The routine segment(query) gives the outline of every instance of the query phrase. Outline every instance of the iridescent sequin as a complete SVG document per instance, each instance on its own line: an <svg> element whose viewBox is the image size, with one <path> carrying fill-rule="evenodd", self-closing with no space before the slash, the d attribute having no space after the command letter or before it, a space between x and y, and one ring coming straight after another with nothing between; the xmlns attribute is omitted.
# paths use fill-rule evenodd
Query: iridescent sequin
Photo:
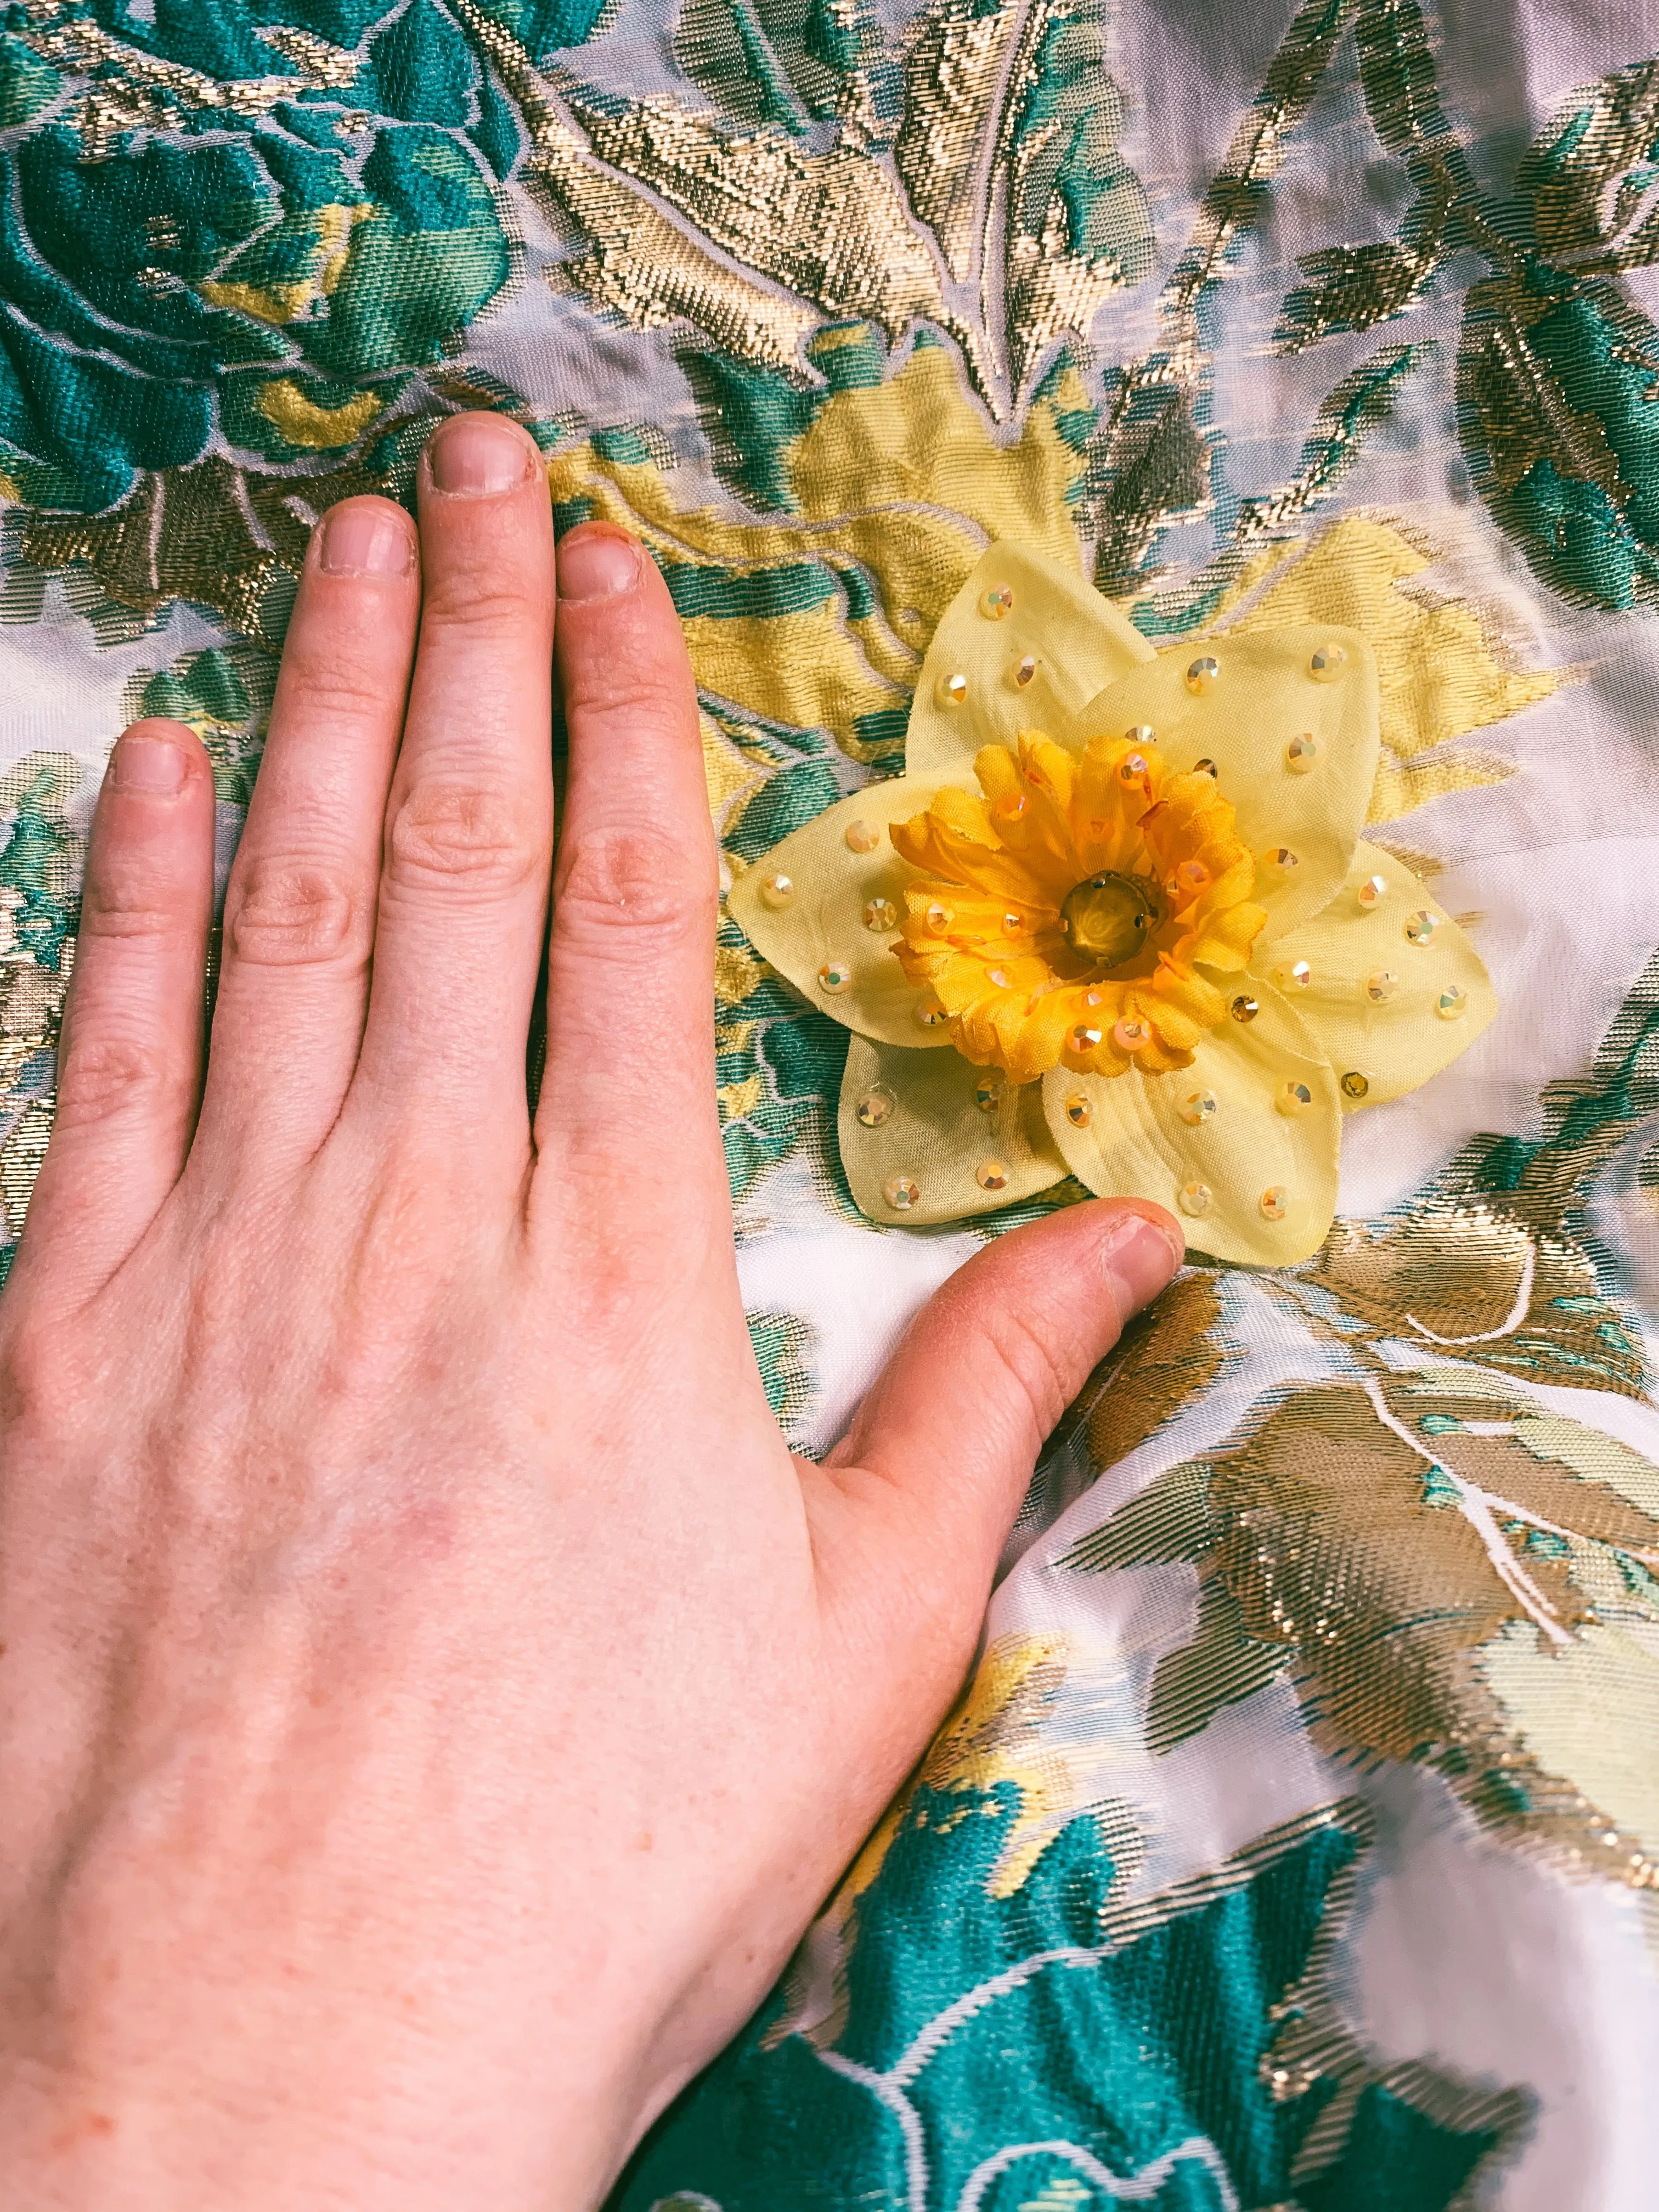
<svg viewBox="0 0 1659 2212"><path fill-rule="evenodd" d="M1438 1017L1443 1020L1453 1021L1462 1018L1467 1012L1468 1005L1468 995L1460 985L1451 984L1443 988L1437 998L1436 1009Z"/></svg>
<svg viewBox="0 0 1659 2212"><path fill-rule="evenodd" d="M1404 925L1404 936L1413 945L1425 946L1431 942L1440 926L1439 918L1426 908L1419 908L1408 916Z"/></svg>
<svg viewBox="0 0 1659 2212"><path fill-rule="evenodd" d="M1191 1126L1202 1126L1214 1117L1218 1110L1218 1102L1213 1093L1206 1088L1187 1093L1177 1109L1182 1121Z"/></svg>

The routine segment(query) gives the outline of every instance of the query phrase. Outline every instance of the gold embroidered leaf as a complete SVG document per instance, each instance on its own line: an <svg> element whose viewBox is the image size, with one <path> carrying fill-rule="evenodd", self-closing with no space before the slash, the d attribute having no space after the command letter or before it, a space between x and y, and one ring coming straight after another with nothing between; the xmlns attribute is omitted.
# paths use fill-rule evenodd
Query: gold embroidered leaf
<svg viewBox="0 0 1659 2212"><path fill-rule="evenodd" d="M1658 1662L1632 1634L1659 1628L1659 1470L1577 1423L1539 1420L1501 1391L1475 1396L1432 1381L1391 1377L1302 1390L1270 1411L1243 1444L1164 1476L1065 1554L1058 1564L1090 1573L1183 1558L1197 1564L1204 1585L1196 1640L1160 1662L1148 1724L1161 1749L1206 1724L1214 1711L1289 1667L1318 1742L1336 1755L1432 1765L1483 1820L1508 1838L1638 1887L1659 1886L1659 1823L1633 1831L1640 1790L1621 1787L1619 1805L1589 1800L1559 1751L1575 1734L1611 1734L1625 1749L1601 1763L1604 1774L1623 1773L1650 1735ZM1540 1756L1538 1716L1548 1715L1557 1752Z"/></svg>
<svg viewBox="0 0 1659 2212"><path fill-rule="evenodd" d="M896 164L916 215L935 232L951 276L959 282L969 281L984 243L985 209L977 182L1007 52L1020 13L1014 0L986 9L972 0L950 0L925 16L906 64L904 112L894 149Z"/></svg>
<svg viewBox="0 0 1659 2212"><path fill-rule="evenodd" d="M1198 1270L1182 1276L1150 1308L1129 1324L1101 1374L1098 1389L1086 1419L1090 1461L1097 1470L1109 1468L1175 1417L1216 1377L1223 1364L1224 1349L1217 1332L1222 1310L1213 1274Z"/></svg>
<svg viewBox="0 0 1659 2212"><path fill-rule="evenodd" d="M1430 567L1431 562L1386 522L1351 515L1321 532L1297 557L1283 561L1233 627L1241 631L1301 622L1343 623L1360 629L1376 652L1380 675L1382 753L1369 820L1384 823L1442 792L1496 781L1513 772L1512 765L1489 752L1450 749L1476 729L1491 726L1551 695L1562 679L1557 670L1523 672L1505 665L1477 611L1449 597L1432 600L1402 588Z"/></svg>

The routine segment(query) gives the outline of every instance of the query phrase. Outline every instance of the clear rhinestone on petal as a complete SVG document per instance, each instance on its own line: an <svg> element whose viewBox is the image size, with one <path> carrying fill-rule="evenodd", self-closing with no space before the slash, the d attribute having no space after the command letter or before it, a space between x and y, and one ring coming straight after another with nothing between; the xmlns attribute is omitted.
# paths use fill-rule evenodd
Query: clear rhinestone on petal
<svg viewBox="0 0 1659 2212"><path fill-rule="evenodd" d="M1213 1194L1210 1187L1200 1180L1194 1179L1183 1183L1177 1193L1177 1201L1182 1212L1191 1216L1200 1216L1207 1212L1212 1204Z"/></svg>
<svg viewBox="0 0 1659 2212"><path fill-rule="evenodd" d="M1298 991L1306 989L1311 983L1313 972L1310 963L1303 958L1292 962L1282 963L1273 969L1273 980L1282 990Z"/></svg>
<svg viewBox="0 0 1659 2212"><path fill-rule="evenodd" d="M979 612L988 620L1002 620L1012 611L1014 596L1011 586L1003 584L992 586L982 592L979 603Z"/></svg>
<svg viewBox="0 0 1659 2212"><path fill-rule="evenodd" d="M1400 979L1397 974L1386 969L1376 969L1368 975L1365 987L1367 996L1375 1004L1384 1004L1395 997L1400 987Z"/></svg>
<svg viewBox="0 0 1659 2212"><path fill-rule="evenodd" d="M890 932L897 927L898 915L895 903L885 897L876 897L867 902L862 910L863 927L868 931L877 933Z"/></svg>
<svg viewBox="0 0 1659 2212"><path fill-rule="evenodd" d="M917 1024L926 1029L933 1029L947 1024L949 1018L949 1013L936 995L927 992L917 1001L915 1012Z"/></svg>
<svg viewBox="0 0 1659 2212"><path fill-rule="evenodd" d="M1124 1017L1115 1024L1112 1032L1113 1042L1120 1051L1131 1055L1143 1048L1149 1042L1150 1033L1147 1024L1131 1017Z"/></svg>
<svg viewBox="0 0 1659 2212"><path fill-rule="evenodd" d="M1202 1126L1214 1117L1218 1109L1218 1103L1213 1093L1206 1089L1200 1089L1187 1094L1177 1109L1182 1121L1191 1126Z"/></svg>
<svg viewBox="0 0 1659 2212"><path fill-rule="evenodd" d="M877 849L881 841L881 832L878 826L860 817L848 823L844 832L844 842L849 850L860 854L866 854Z"/></svg>
<svg viewBox="0 0 1659 2212"><path fill-rule="evenodd" d="M1368 1077L1360 1071L1350 1070L1343 1074L1340 1080L1340 1087L1344 1096L1352 1101L1362 1100L1367 1097L1370 1087Z"/></svg>
<svg viewBox="0 0 1659 2212"><path fill-rule="evenodd" d="M960 706L965 700L969 689L967 675L960 672L954 672L940 678L937 689L937 696L939 704L951 707Z"/></svg>
<svg viewBox="0 0 1659 2212"><path fill-rule="evenodd" d="M953 909L935 900L927 908L925 918L928 929L936 934L944 933L949 927L953 918Z"/></svg>
<svg viewBox="0 0 1659 2212"><path fill-rule="evenodd" d="M1001 1078L994 1076L983 1076L977 1081L975 1090L975 1103L982 1113L989 1114L997 1110L1001 1105L1005 1093L1004 1083Z"/></svg>
<svg viewBox="0 0 1659 2212"><path fill-rule="evenodd" d="M1016 665L1013 672L1014 682L1020 689L1028 686L1033 680L1037 672L1038 664L1036 657L1028 654L1022 657Z"/></svg>
<svg viewBox="0 0 1659 2212"><path fill-rule="evenodd" d="M783 910L792 905L796 896L796 887L793 879L787 873L778 872L766 877L761 884L760 894L763 904L773 911Z"/></svg>
<svg viewBox="0 0 1659 2212"><path fill-rule="evenodd" d="M817 972L817 979L820 988L826 994L837 995L846 991L854 979L850 963L844 959L832 958L823 963Z"/></svg>
<svg viewBox="0 0 1659 2212"><path fill-rule="evenodd" d="M1280 847L1268 850L1260 865L1280 874L1288 876L1300 866L1299 855L1291 848Z"/></svg>
<svg viewBox="0 0 1659 2212"><path fill-rule="evenodd" d="M915 1207L920 1198L919 1186L912 1177L903 1175L896 1175L887 1180L883 1188L883 1196L888 1206L895 1212L908 1212Z"/></svg>
<svg viewBox="0 0 1659 2212"><path fill-rule="evenodd" d="M1124 784L1132 785L1143 781L1149 773L1149 764L1144 754L1133 750L1125 757L1119 765L1118 776Z"/></svg>
<svg viewBox="0 0 1659 2212"><path fill-rule="evenodd" d="M1285 764L1292 773L1306 774L1317 765L1320 757L1320 747L1316 738L1311 732L1304 732L1292 738L1285 748Z"/></svg>
<svg viewBox="0 0 1659 2212"><path fill-rule="evenodd" d="M1213 780L1218 780L1218 771L1217 764L1214 760L1206 757L1200 758L1194 763L1193 772L1206 774Z"/></svg>
<svg viewBox="0 0 1659 2212"><path fill-rule="evenodd" d="M1388 889L1387 878L1379 874L1372 874L1364 879L1356 889L1355 896L1361 908L1367 910L1374 909L1386 895Z"/></svg>
<svg viewBox="0 0 1659 2212"><path fill-rule="evenodd" d="M1100 1047L1103 1033L1098 1027L1085 1024L1079 1024L1073 1027L1068 1035L1067 1046L1072 1054L1080 1056L1085 1055Z"/></svg>
<svg viewBox="0 0 1659 2212"><path fill-rule="evenodd" d="M1272 1185L1264 1189L1259 1200L1260 1210L1265 1219L1275 1223L1284 1218L1289 1208L1289 1195L1284 1186Z"/></svg>
<svg viewBox="0 0 1659 2212"><path fill-rule="evenodd" d="M1075 1092L1067 1096L1064 1103L1064 1109L1068 1121L1076 1127L1085 1128L1091 1125L1092 1119L1092 1104L1088 1097L1081 1092Z"/></svg>
<svg viewBox="0 0 1659 2212"><path fill-rule="evenodd" d="M1340 643L1332 641L1315 651L1309 662L1309 673L1315 681L1328 683L1338 680L1346 672L1348 656L1346 649Z"/></svg>
<svg viewBox="0 0 1659 2212"><path fill-rule="evenodd" d="M1249 994L1240 994L1231 1001L1229 1011L1233 1019L1242 1024L1247 1024L1255 1020L1260 1011L1260 1001Z"/></svg>
<svg viewBox="0 0 1659 2212"><path fill-rule="evenodd" d="M896 1101L893 1092L884 1085L878 1085L866 1093L859 1100L855 1109L858 1121L864 1127L872 1128L880 1127L889 1120L896 1109Z"/></svg>
<svg viewBox="0 0 1659 2212"><path fill-rule="evenodd" d="M1427 908L1415 910L1407 919L1404 926L1404 935L1410 943L1421 946L1430 945L1439 928L1439 918Z"/></svg>
<svg viewBox="0 0 1659 2212"><path fill-rule="evenodd" d="M1449 1021L1459 1020L1467 1013L1468 1004L1468 995L1461 987L1454 983L1445 987L1437 995L1436 1010L1439 1018Z"/></svg>
<svg viewBox="0 0 1659 2212"><path fill-rule="evenodd" d="M991 1193L997 1193L1006 1189L1009 1180L1009 1173L1005 1163L994 1158L983 1161L975 1170L975 1181L981 1188Z"/></svg>
<svg viewBox="0 0 1659 2212"><path fill-rule="evenodd" d="M1297 1079L1291 1079L1283 1083L1277 1092L1275 1102L1278 1110L1286 1117L1297 1117L1308 1111L1314 1103L1314 1094L1308 1085Z"/></svg>
<svg viewBox="0 0 1659 2212"><path fill-rule="evenodd" d="M1214 657L1206 655L1194 659L1188 667L1185 678L1188 690L1196 695L1208 694L1216 688L1220 672L1218 660Z"/></svg>

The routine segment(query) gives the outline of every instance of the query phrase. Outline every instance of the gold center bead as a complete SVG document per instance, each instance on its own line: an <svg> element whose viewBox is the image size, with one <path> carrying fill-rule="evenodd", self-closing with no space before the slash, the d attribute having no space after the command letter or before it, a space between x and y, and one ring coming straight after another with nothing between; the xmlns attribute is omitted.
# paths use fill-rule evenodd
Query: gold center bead
<svg viewBox="0 0 1659 2212"><path fill-rule="evenodd" d="M1075 885L1063 901L1060 910L1061 927L1073 951L1107 968L1115 968L1137 957L1157 917L1157 905L1150 887L1137 877L1107 871Z"/></svg>

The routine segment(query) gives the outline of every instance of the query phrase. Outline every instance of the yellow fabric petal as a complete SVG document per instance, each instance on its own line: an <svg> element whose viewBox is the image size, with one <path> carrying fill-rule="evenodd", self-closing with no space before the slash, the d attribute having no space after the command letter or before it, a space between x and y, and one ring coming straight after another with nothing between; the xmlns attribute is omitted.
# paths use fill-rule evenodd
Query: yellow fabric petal
<svg viewBox="0 0 1659 2212"><path fill-rule="evenodd" d="M919 989L905 975L892 949L899 941L898 927L872 931L865 925L865 908L872 900L887 899L901 917L913 872L890 842L889 824L921 813L935 796L933 788L898 779L874 784L836 804L785 839L732 883L727 909L760 953L821 1010L853 1030L924 1049L949 1044L943 1031L924 1030L918 1021ZM843 991L827 990L820 970L836 962L847 963L851 977ZM765 887L781 873L790 880L793 895L781 907L768 904ZM857 850L875 832L873 849Z"/></svg>
<svg viewBox="0 0 1659 2212"><path fill-rule="evenodd" d="M1044 1103L1050 1129L1069 1170L1097 1194L1142 1197L1166 1206L1184 1226L1190 1246L1220 1260L1262 1266L1290 1265L1316 1251L1331 1226L1335 1206L1340 1115L1335 1075L1298 1015L1275 991L1264 990L1258 1018L1246 1025L1229 1019L1199 1039L1189 1069L1152 1077L1137 1069L1112 1080L1058 1068L1044 1079ZM1302 1082L1311 1094L1305 1111L1286 1115L1276 1103L1290 1081ZM1196 1125L1182 1118L1182 1103L1201 1091L1214 1095L1216 1112ZM1206 1210L1195 1215L1180 1203L1183 1185L1200 1182L1212 1194ZM1263 1215L1262 1194L1274 1188L1285 1192L1285 1212L1276 1222ZM1087 1109L1084 1127L1073 1118L1079 1100Z"/></svg>
<svg viewBox="0 0 1659 2212"><path fill-rule="evenodd" d="M918 1226L988 1213L1035 1195L1066 1176L1066 1167L1047 1128L1040 1085L1002 1084L1000 1103L988 1113L976 1103L975 1089L988 1078L956 1054L876 1043L856 1035L850 1042L838 1115L841 1156L854 1200L874 1221ZM908 1208L891 1204L887 1189L895 1177L915 1185L917 1196ZM873 1097L886 1117L872 1127L859 1119L860 1104ZM996 1187L988 1189L978 1180L981 1170L1000 1170Z"/></svg>
<svg viewBox="0 0 1659 2212"><path fill-rule="evenodd" d="M1346 1109L1381 1103L1421 1087L1475 1040L1497 1012L1497 996L1469 938L1448 917L1414 875L1387 851L1362 842L1343 889L1325 910L1255 959L1251 972L1271 979L1273 969L1305 959L1312 979L1297 995L1296 1006L1340 1076L1354 1073L1364 1080L1363 1094L1343 1093ZM1437 1010L1442 993L1462 991L1463 1012L1455 1019L1443 1019ZM1419 913L1433 916L1434 927L1425 943L1407 935L1407 923ZM1357 890L1374 876L1387 886L1372 907L1361 906ZM1375 977L1387 995L1374 1000L1368 986Z"/></svg>
<svg viewBox="0 0 1659 2212"><path fill-rule="evenodd" d="M1099 733L1119 738L1130 726L1150 725L1177 787L1200 758L1216 763L1218 794L1234 807L1237 839L1257 854L1288 848L1297 855L1295 867L1260 869L1254 896L1269 915L1264 942L1297 927L1327 904L1345 880L1365 816L1378 757L1377 675L1370 648L1356 631L1296 627L1184 646L1123 677L1089 704L1066 736L1075 750ZM1338 681L1316 682L1310 671L1315 652L1333 643L1346 654ZM1188 670L1199 657L1213 658L1218 671L1209 689L1194 693L1188 686ZM1294 772L1287 749L1304 733L1316 741L1310 771Z"/></svg>
<svg viewBox="0 0 1659 2212"><path fill-rule="evenodd" d="M906 775L934 782L968 781L975 752L989 743L1015 748L1020 729L1033 726L1059 732L1099 690L1153 656L1152 649L1115 606L1073 569L1011 541L992 546L941 618L919 677L907 738ZM980 611L985 593L1000 586L1012 591L1012 608L1000 620ZM967 678L967 693L960 705L944 702L939 686L952 673ZM1024 687L1014 681L1014 671L1025 655L1036 660L1036 674Z"/></svg>

